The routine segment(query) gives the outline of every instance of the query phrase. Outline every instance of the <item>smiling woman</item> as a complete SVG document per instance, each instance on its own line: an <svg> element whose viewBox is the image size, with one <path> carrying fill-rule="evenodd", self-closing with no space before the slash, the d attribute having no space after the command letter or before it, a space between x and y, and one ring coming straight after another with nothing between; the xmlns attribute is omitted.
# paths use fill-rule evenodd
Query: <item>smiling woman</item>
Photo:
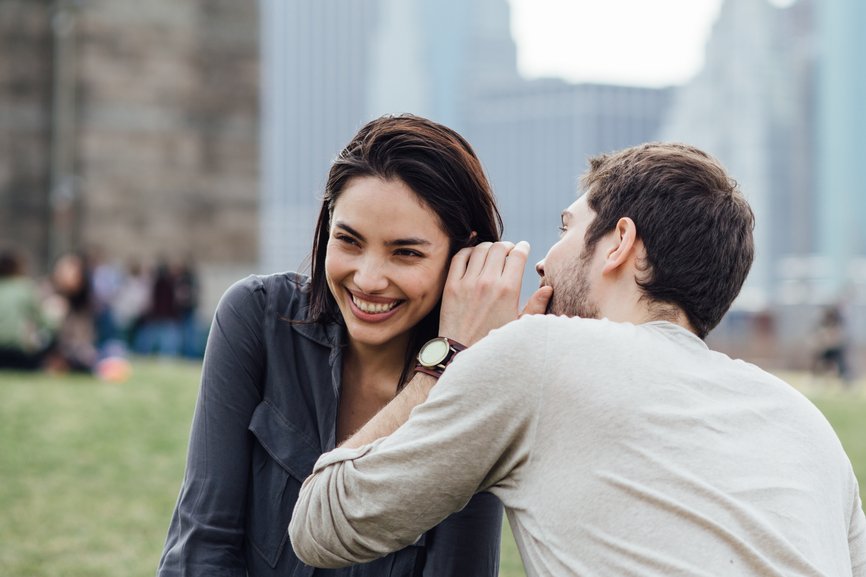
<svg viewBox="0 0 866 577"><path fill-rule="evenodd" d="M502 521L502 504L489 493L478 493L467 506L420 537L412 546L369 563L333 570L314 569L299 562L287 540L287 530L300 487L320 455L351 435L393 398L408 379L421 344L438 334L440 302L451 259L464 246L500 239L501 220L478 158L465 139L444 126L413 116L384 117L366 125L336 159L329 174L315 236L310 277L292 273L250 277L232 286L221 301L210 333L190 438L186 471L158 571L158 576L191 575L406 576L497 575Z"/></svg>
<svg viewBox="0 0 866 577"><path fill-rule="evenodd" d="M335 204L330 238L327 246L326 273L330 290L336 301L348 329L350 348L386 346L392 343L401 350L406 348L409 333L432 309L442 293L449 260L449 239L439 226L436 214L419 202L417 196L400 180L385 181L375 177L362 177L353 180Z"/></svg>

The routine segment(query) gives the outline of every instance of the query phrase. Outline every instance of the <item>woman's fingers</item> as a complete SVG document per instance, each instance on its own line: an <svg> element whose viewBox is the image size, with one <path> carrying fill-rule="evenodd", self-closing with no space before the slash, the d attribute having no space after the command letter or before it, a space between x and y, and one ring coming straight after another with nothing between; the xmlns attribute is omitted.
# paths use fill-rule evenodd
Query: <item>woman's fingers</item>
<svg viewBox="0 0 866 577"><path fill-rule="evenodd" d="M454 338L468 346L484 336L491 330L517 318L521 280L529 250L529 243L521 242L517 246L509 242L482 243L471 249L463 249L454 257L446 284L440 318L440 334Z"/></svg>
<svg viewBox="0 0 866 577"><path fill-rule="evenodd" d="M447 282L454 282L463 278L466 273L469 260L474 250L474 247L465 247L456 253L451 262L447 279Z"/></svg>
<svg viewBox="0 0 866 577"><path fill-rule="evenodd" d="M517 288L519 289L530 250L529 242L521 241L508 253L508 257L504 265L503 276L514 282L515 280L518 284Z"/></svg>
<svg viewBox="0 0 866 577"><path fill-rule="evenodd" d="M495 279L502 276L507 257L516 245L507 240L494 243L486 242L473 247L467 247L462 249L455 254L450 265L448 279L453 282L464 279L473 282L481 278ZM523 242L526 247L526 252L528 255L528 244Z"/></svg>
<svg viewBox="0 0 866 577"><path fill-rule="evenodd" d="M471 279L475 279L479 277L485 265L489 251L495 244L488 242L483 242L474 247L469 260L466 271L465 278Z"/></svg>

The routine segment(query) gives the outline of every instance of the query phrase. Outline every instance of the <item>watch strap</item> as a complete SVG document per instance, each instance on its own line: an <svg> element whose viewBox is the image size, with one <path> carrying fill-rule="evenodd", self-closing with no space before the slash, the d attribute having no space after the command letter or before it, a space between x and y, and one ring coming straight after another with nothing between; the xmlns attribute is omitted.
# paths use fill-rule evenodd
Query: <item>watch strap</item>
<svg viewBox="0 0 866 577"><path fill-rule="evenodd" d="M451 347L455 350L455 354L451 356L449 360L449 364L453 359L456 355L456 353L467 349L468 347L456 341L446 337L442 337L448 341Z"/></svg>
<svg viewBox="0 0 866 577"><path fill-rule="evenodd" d="M421 365L417 365L414 370L415 372L420 373L426 374L438 379L441 375L443 371L438 371L427 368Z"/></svg>

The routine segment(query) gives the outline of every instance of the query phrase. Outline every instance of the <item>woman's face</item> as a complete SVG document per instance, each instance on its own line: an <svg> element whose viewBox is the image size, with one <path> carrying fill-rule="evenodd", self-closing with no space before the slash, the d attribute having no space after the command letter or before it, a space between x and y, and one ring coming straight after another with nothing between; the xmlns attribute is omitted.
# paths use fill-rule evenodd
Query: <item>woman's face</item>
<svg viewBox="0 0 866 577"><path fill-rule="evenodd" d="M440 227L437 215L423 204L413 191L400 180L384 180L373 177L354 178L338 198L334 206L325 263L327 282L344 318L350 339L366 345L384 345L396 338L408 338L408 332L431 311L441 297L449 263L449 238Z"/></svg>

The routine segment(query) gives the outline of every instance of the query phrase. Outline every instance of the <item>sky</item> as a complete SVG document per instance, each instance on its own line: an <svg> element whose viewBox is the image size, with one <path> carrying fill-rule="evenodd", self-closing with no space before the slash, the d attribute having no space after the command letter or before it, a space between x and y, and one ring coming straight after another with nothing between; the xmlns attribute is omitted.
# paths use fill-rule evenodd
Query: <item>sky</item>
<svg viewBox="0 0 866 577"><path fill-rule="evenodd" d="M519 70L526 78L559 77L572 82L590 82L655 87L683 84L691 79L703 66L705 46L723 0L509 0L511 7L512 33L517 45ZM784 6L791 4L793 0L769 0L773 5Z"/></svg>

